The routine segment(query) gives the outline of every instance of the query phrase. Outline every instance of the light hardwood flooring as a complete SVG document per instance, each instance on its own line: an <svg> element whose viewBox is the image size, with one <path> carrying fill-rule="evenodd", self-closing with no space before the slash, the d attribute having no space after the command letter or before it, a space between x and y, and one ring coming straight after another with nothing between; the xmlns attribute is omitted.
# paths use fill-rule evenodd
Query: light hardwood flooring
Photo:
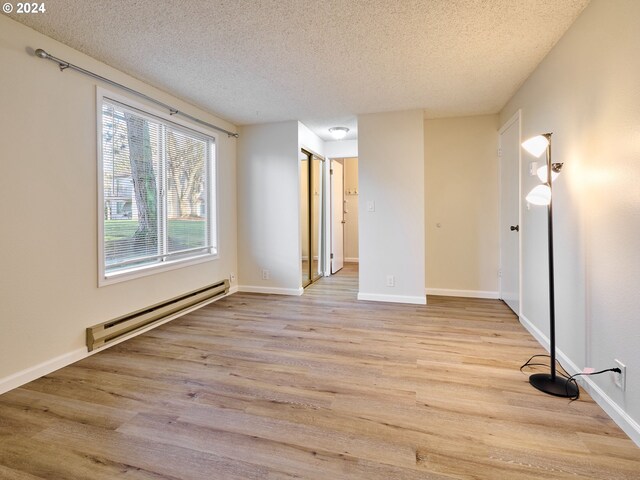
<svg viewBox="0 0 640 480"><path fill-rule="evenodd" d="M489 479L640 479L640 451L585 393L575 403L542 394L531 387L518 367L531 355L544 352L501 301L429 297L428 307L356 301L357 269L351 264L337 275L312 284L302 297L236 294L140 336L0 396L0 479L9 479L313 479Z"/></svg>

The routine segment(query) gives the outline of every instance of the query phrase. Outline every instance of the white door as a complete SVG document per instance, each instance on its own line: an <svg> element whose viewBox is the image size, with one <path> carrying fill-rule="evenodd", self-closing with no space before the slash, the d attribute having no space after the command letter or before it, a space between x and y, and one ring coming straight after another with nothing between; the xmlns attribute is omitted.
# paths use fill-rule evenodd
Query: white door
<svg viewBox="0 0 640 480"><path fill-rule="evenodd" d="M520 305L520 168L520 111L500 129L499 144L500 178L500 297L518 316Z"/></svg>
<svg viewBox="0 0 640 480"><path fill-rule="evenodd" d="M343 166L340 162L332 160L331 163L331 234L332 238L331 245L331 273L333 274L343 268L344 262L344 187Z"/></svg>

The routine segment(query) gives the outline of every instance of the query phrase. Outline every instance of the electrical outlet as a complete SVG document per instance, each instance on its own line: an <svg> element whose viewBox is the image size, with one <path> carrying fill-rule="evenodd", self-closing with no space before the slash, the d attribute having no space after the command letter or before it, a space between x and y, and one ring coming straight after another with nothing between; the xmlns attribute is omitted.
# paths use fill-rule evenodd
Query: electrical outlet
<svg viewBox="0 0 640 480"><path fill-rule="evenodd" d="M386 281L387 288L388 287L394 287L395 285L395 277L392 275L388 275Z"/></svg>
<svg viewBox="0 0 640 480"><path fill-rule="evenodd" d="M622 390L625 391L626 387L626 367L623 363L616 359L615 360L616 365L621 371L621 373L614 372L614 384Z"/></svg>
<svg viewBox="0 0 640 480"><path fill-rule="evenodd" d="M231 272L229 275L229 279L231 283L235 282L236 281L236 277L234 272Z"/></svg>
<svg viewBox="0 0 640 480"><path fill-rule="evenodd" d="M269 280L270 278L270 271L266 269L263 269L262 272L262 279L265 280Z"/></svg>

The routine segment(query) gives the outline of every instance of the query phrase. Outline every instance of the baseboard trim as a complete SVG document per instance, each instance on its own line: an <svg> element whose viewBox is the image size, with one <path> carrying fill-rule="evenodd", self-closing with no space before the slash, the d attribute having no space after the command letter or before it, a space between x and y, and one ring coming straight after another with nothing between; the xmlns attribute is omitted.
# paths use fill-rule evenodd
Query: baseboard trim
<svg viewBox="0 0 640 480"><path fill-rule="evenodd" d="M0 395L55 371L130 339L147 332L162 325L221 299L233 293L233 289L237 290L237 286L231 288L227 294L212 298L207 302L186 309L171 315L154 324L122 337L108 344L89 352L86 346L61 355L0 379Z"/></svg>
<svg viewBox="0 0 640 480"><path fill-rule="evenodd" d="M88 352L86 347L82 347L36 365L10 375L0 380L0 394L7 392L39 378L61 368L71 364L88 356Z"/></svg>
<svg viewBox="0 0 640 480"><path fill-rule="evenodd" d="M593 380L587 376L576 377L577 381L614 422L625 432L638 447L640 447L640 425L631 417L598 385ZM550 342L547 336L522 314L520 320L521 324L525 327L548 353L550 349ZM556 353L563 366L572 375L580 372L581 370L566 354L559 349L556 349Z"/></svg>
<svg viewBox="0 0 640 480"><path fill-rule="evenodd" d="M289 288L269 287L255 286L245 285L238 286L238 292L254 293L269 294L286 295L301 296L304 290L302 287L296 289Z"/></svg>
<svg viewBox="0 0 640 480"><path fill-rule="evenodd" d="M345 257L344 260L344 262L351 263L359 263L359 258L357 257Z"/></svg>
<svg viewBox="0 0 640 480"><path fill-rule="evenodd" d="M414 304L425 305L426 303L426 296L405 296L397 295L379 294L375 294L365 293L359 292L356 299L361 300L382 302L395 303Z"/></svg>
<svg viewBox="0 0 640 480"><path fill-rule="evenodd" d="M430 288L426 288L426 295L461 297L474 298L495 299L499 299L499 292L495 291L464 290L446 289Z"/></svg>
<svg viewBox="0 0 640 480"><path fill-rule="evenodd" d="M225 296L228 296L238 292L239 290L239 289L238 285L233 285L235 286L231 286L228 292Z"/></svg>

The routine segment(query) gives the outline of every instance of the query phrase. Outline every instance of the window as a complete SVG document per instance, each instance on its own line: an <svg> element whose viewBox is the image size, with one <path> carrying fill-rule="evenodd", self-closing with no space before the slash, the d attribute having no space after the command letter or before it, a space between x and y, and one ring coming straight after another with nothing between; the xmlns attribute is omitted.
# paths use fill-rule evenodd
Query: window
<svg viewBox="0 0 640 480"><path fill-rule="evenodd" d="M134 107L132 102L112 99L120 97L105 92L98 97L99 113L98 127L100 143L99 154L101 224L100 233L100 284L152 272L160 268L170 268L190 262L209 260L217 253L215 223L215 136L206 134L197 127L175 122L171 117Z"/></svg>

